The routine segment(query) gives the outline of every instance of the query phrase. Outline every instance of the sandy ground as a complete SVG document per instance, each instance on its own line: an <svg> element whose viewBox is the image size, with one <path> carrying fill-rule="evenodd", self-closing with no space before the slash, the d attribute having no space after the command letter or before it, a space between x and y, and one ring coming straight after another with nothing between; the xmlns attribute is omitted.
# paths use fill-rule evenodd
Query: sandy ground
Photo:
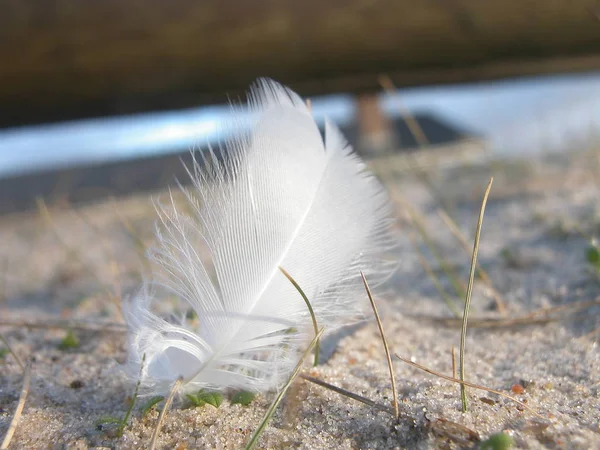
<svg viewBox="0 0 600 450"><path fill-rule="evenodd" d="M261 439L260 448L348 449L437 448L475 448L491 434L503 431L513 437L518 448L600 448L600 356L599 349L600 305L577 309L600 295L600 278L585 261L589 235L600 234L600 172L592 153L571 157L540 160L530 164L497 162L484 167L446 169L431 176L461 229L472 239L481 197L490 174L496 177L485 219L479 260L508 309L503 315L498 309L490 289L479 280L474 293L466 355L467 380L516 396L540 415L496 394L469 389L469 412L461 412L459 386L394 360L400 400L400 420L331 391L302 380L296 382ZM143 416L137 407L121 438L116 436L115 427L96 424L102 416L123 416L135 386L122 376L118 366L125 358L125 335L120 327L95 330L73 329L80 346L65 351L59 347L68 331L65 326L50 327L59 319L97 324L121 322L119 302L135 290L146 267L141 248L152 243L154 212L148 196L137 196L76 208L50 208L49 215L35 213L6 216L0 219L0 330L20 357L32 359L31 389L10 448L147 448L157 420L157 409ZM409 237L415 231L401 219L400 266L387 297L377 299L392 352L447 374L451 374L451 347L459 345L460 333L456 324L438 321L452 316L420 263ZM192 408L178 400L164 422L158 448L240 448L249 440L275 394L259 396L248 406L232 405L226 398L218 410L211 406ZM328 359L316 368L307 367L304 372L388 406L392 400L386 362L376 324L371 320L330 341ZM407 215L400 201L405 198L423 214L432 237L461 279L466 281L470 259L437 215L438 202L414 176L388 174L384 175L397 203L400 218ZM0 358L0 437L4 435L16 408L23 381L22 372L10 353ZM536 310L564 306L547 320L527 320L523 326L500 322L495 328L476 328L478 318L502 319L520 317ZM435 259L422 244L425 257L449 293L451 288Z"/></svg>

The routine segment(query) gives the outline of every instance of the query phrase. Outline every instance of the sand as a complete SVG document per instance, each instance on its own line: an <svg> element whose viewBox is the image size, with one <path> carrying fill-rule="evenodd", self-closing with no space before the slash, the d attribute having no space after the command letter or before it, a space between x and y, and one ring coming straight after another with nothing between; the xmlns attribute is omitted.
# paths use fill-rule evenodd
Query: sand
<svg viewBox="0 0 600 450"><path fill-rule="evenodd" d="M488 286L478 280L474 292L465 354L467 380L516 396L539 415L497 394L468 388L469 411L462 412L458 385L393 360L400 401L400 419L303 380L296 381L260 440L259 447L312 449L475 448L493 433L503 432L513 437L517 448L600 448L600 355L599 348L600 306L577 307L600 297L600 277L584 258L591 234L600 234L600 172L593 152L567 157L544 158L528 162L496 162L482 166L440 170L430 174L459 225L471 241L481 198L490 173L496 176L484 223L479 260L508 309L502 315ZM125 355L125 334L120 327L95 330L74 329L79 345L68 350L60 349L67 328L31 328L30 324L54 325L58 320L98 324L120 322L119 301L134 292L146 267L141 248L152 243L154 214L148 195L136 195L75 208L49 207L50 217L36 212L5 216L0 219L0 330L20 357L32 361L31 389L10 448L109 448L130 449L147 448L158 417L157 409L142 416L137 406L121 438L113 425L97 425L102 416L123 416L136 386L120 374ZM402 232L399 255L400 264L388 294L377 299L392 352L451 376L451 348L460 344L458 324L438 321L452 316L420 263L409 237L412 230L400 201L405 198L424 215L431 235L462 281L467 280L470 259L435 212L439 203L415 176L383 174L397 204ZM276 394L260 395L249 406L231 405L227 395L219 409L207 405L193 409L180 399L167 414L158 442L158 449L229 448L244 447ZM328 340L326 360L314 369L307 364L304 372L384 405L391 406L390 379L376 323L370 320ZM9 353L0 360L0 436L4 436L17 405L24 374ZM557 306L566 306L547 319L520 325L500 324L494 328L476 328L479 318L502 320ZM452 289L433 256L422 246L426 258L449 293Z"/></svg>

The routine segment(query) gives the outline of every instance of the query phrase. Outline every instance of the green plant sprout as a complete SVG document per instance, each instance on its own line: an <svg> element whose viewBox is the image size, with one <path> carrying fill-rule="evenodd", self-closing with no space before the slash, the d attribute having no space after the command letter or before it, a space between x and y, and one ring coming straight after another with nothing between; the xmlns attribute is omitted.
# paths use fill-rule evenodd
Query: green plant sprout
<svg viewBox="0 0 600 450"><path fill-rule="evenodd" d="M80 346L80 342L79 340L72 330L68 330L67 334L66 335L62 340L59 345L59 349L65 351L66 351L78 348Z"/></svg>
<svg viewBox="0 0 600 450"><path fill-rule="evenodd" d="M190 394L186 394L186 397L194 407L200 407L208 404L216 408L219 408L222 402L223 398L221 393L217 392L201 390L196 393Z"/></svg>

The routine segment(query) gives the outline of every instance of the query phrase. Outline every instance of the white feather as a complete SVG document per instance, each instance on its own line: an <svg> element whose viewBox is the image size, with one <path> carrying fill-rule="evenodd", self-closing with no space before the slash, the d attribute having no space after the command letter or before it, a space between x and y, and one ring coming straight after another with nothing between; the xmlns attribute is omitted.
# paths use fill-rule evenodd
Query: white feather
<svg viewBox="0 0 600 450"><path fill-rule="evenodd" d="M372 284L388 276L395 264L382 258L383 253L394 245L388 201L383 189L333 125L326 123L324 143L317 126L305 104L295 93L270 80L262 80L250 91L249 105L254 114L248 131L227 143L219 158L210 150L201 154L202 160L193 166L193 188L184 190L192 212L186 215L172 207L159 207L158 247L152 257L162 267L164 276L158 281L197 313L198 318L195 324L183 318L177 321L163 319L154 311L155 297L147 288L126 307L126 317L129 327L129 358L131 371L135 374L145 354L142 382L152 393L164 393L182 375L185 390L238 388L255 391L277 388L297 363L298 353L310 341L311 320L305 303L297 291L279 270L280 265L293 276L308 296L320 326L329 329L355 319L360 312L365 293L360 280L362 270ZM211 264L205 264L199 252L200 246L208 249Z"/></svg>

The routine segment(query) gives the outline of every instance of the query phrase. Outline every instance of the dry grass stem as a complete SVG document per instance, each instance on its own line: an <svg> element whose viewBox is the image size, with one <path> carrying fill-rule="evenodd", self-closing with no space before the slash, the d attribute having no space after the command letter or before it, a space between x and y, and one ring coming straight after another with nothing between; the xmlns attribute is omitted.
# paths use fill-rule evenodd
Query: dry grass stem
<svg viewBox="0 0 600 450"><path fill-rule="evenodd" d="M561 305L555 307L547 308L541 308L530 313L525 317L535 318L542 315L548 315L566 312L570 314L595 306L600 305L600 297L597 297L596 299L584 302L577 302L569 304Z"/></svg>
<svg viewBox="0 0 600 450"><path fill-rule="evenodd" d="M446 225L457 240L467 255L471 255L471 250L466 238L454 220L442 209L437 210L438 215ZM486 271L480 267L477 267L477 274L487 286L491 293L499 312L504 315L507 311L506 303L501 295L494 287Z"/></svg>
<svg viewBox="0 0 600 450"><path fill-rule="evenodd" d="M113 333L114 332L127 332L127 327L125 324L117 322L82 322L67 320L62 320L48 319L44 321L6 320L0 319L0 327L11 327L33 329L65 329Z"/></svg>
<svg viewBox="0 0 600 450"><path fill-rule="evenodd" d="M455 378L457 377L456 358L455 346L452 346L451 350L452 366L452 377Z"/></svg>
<svg viewBox="0 0 600 450"><path fill-rule="evenodd" d="M92 269L83 259L80 255L79 251L68 244L58 231L51 214L43 198L37 197L36 202L40 216L44 222L52 231L59 244L64 248L66 253L73 257L79 264L91 277L95 279L100 286L102 286L108 296L110 301L114 304L118 313L122 317L119 293L115 290L113 293L106 285L107 283L98 276L97 271ZM114 283L112 283L114 288Z"/></svg>
<svg viewBox="0 0 600 450"><path fill-rule="evenodd" d="M0 304L6 300L6 289L8 276L9 260L8 258L3 258L0 263Z"/></svg>
<svg viewBox="0 0 600 450"><path fill-rule="evenodd" d="M474 282L477 259L482 225L486 206L488 198L493 182L493 176L489 182L485 192L481 206L477 224L472 256L470 272L465 301L462 326L461 329L461 337L459 357L459 372L461 381L465 380L465 366L464 362L468 316L471 300ZM467 401L465 383L461 384L461 396L463 412L467 412Z"/></svg>
<svg viewBox="0 0 600 450"><path fill-rule="evenodd" d="M448 293L444 289L439 279L427 261L422 251L420 250L419 245L415 237L413 232L409 231L408 235L414 250L415 250L420 263L433 283L436 289L454 316L460 319L460 311Z"/></svg>
<svg viewBox="0 0 600 450"><path fill-rule="evenodd" d="M393 409L383 405L381 405L365 397L359 395L352 392L336 386L314 377L307 375L303 374L299 376L307 381L308 381L330 390L352 399L358 401L379 411L385 412L391 415L395 416L395 412Z"/></svg>
<svg viewBox="0 0 600 450"><path fill-rule="evenodd" d="M412 159L412 165L416 170L416 176L427 188L436 201L446 209L449 210L447 200L436 187L426 170L420 165L418 160L413 153L409 152L406 155ZM429 147L429 142L423 130L417 121L407 108L400 105L399 110L400 115L404 120L418 145L422 149ZM389 76L384 74L379 76L379 84L388 95L394 95L397 90Z"/></svg>
<svg viewBox="0 0 600 450"><path fill-rule="evenodd" d="M104 282L98 276L95 270L91 269L81 257L78 251L70 246L60 234L55 224L51 214L43 198L38 198L36 201L40 217L41 217L43 221L52 231L59 244L64 248L67 253L75 258L82 268L84 268L86 272L97 280L100 285L104 285Z"/></svg>
<svg viewBox="0 0 600 450"><path fill-rule="evenodd" d="M110 272L112 277L112 285L113 291L112 293L107 289L108 296L110 301L112 302L118 317L124 322L124 318L122 310L122 293L121 284L119 280L120 274L120 267L116 259L111 259L109 263Z"/></svg>
<svg viewBox="0 0 600 450"><path fill-rule="evenodd" d="M25 372L26 368L25 366L14 350L13 350L5 336L1 333L0 334L0 339L4 344L15 360L20 367L23 372Z"/></svg>
<svg viewBox="0 0 600 450"><path fill-rule="evenodd" d="M1 445L0 444L0 449L4 450L8 448L18 425L21 416L25 405L26 400L29 390L31 375L31 360L29 360L25 368L23 386L20 395L18 404L5 436Z"/></svg>
<svg viewBox="0 0 600 450"><path fill-rule="evenodd" d="M247 444L245 448L247 450L251 450L257 444L260 437L266 428L268 423L274 414L277 407L280 403L288 390L297 376L300 374L304 361L316 345L323 333L324 329L321 329L313 339L302 355L290 377L270 406L260 424Z"/></svg>
<svg viewBox="0 0 600 450"><path fill-rule="evenodd" d="M396 357L403 362L430 374L449 381L475 389L481 390L499 395L500 396L508 399L518 404L525 409L526 409L541 419L546 419L546 418L530 407L516 398L498 390L455 378L436 371L427 367L414 362L395 354Z"/></svg>
<svg viewBox="0 0 600 450"><path fill-rule="evenodd" d="M407 108L400 104L399 109L400 115L404 118L411 133L420 147L425 147L429 146L429 142L425 134L417 121ZM379 76L378 80L380 85L387 94L391 95L395 94L397 90L396 87L388 75L383 74Z"/></svg>
<svg viewBox="0 0 600 450"><path fill-rule="evenodd" d="M125 228L129 235L134 241L135 246L136 250L141 262L145 269L150 270L150 265L146 256L146 244L135 229L129 220L121 213L120 207L116 198L112 197L111 202L119 220Z"/></svg>
<svg viewBox="0 0 600 450"><path fill-rule="evenodd" d="M406 209L411 221L413 227L417 230L423 241L440 267L449 279L457 296L462 298L465 294L465 287L463 283L454 271L448 261L443 257L427 230L425 218L419 213L417 209L413 207L407 199L399 195L395 198L398 198Z"/></svg>
<svg viewBox="0 0 600 450"><path fill-rule="evenodd" d="M398 397L393 366L391 355L381 320L377 308L367 281L361 270L361 277L374 313L386 355L390 378L393 398L392 403L394 410L394 414L397 421L399 420L399 410Z"/></svg>
<svg viewBox="0 0 600 450"><path fill-rule="evenodd" d="M598 328L597 328L588 333L584 334L584 335L577 338L578 341L584 341L588 339L594 338L600 335L600 327Z"/></svg>
<svg viewBox="0 0 600 450"><path fill-rule="evenodd" d="M600 296L594 300L583 302L579 302L548 308L541 308L530 313L521 316L497 319L493 318L473 319L469 319L469 327L483 329L507 328L511 327L522 326L540 325L563 320L576 313L594 306L600 305ZM435 317L424 315L411 315L409 314L405 316L420 320L424 320L448 327L456 327L461 325L462 320L450 317Z"/></svg>
<svg viewBox="0 0 600 450"><path fill-rule="evenodd" d="M166 399L162 409L159 416L157 423L152 436L149 448L151 450L155 449L159 433L166 415L166 413L170 407L173 401L174 397L178 390L183 380L182 377L179 377L173 386L169 395Z"/></svg>

